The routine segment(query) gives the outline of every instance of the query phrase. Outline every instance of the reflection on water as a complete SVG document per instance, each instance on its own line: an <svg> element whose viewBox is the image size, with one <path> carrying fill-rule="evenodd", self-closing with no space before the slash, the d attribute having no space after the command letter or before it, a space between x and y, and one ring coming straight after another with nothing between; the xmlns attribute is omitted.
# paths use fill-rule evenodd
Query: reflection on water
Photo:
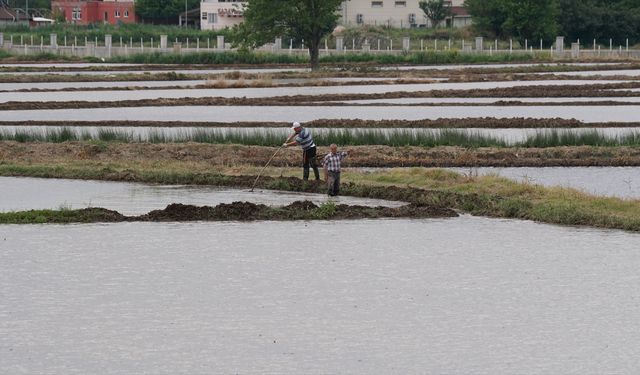
<svg viewBox="0 0 640 375"><path fill-rule="evenodd" d="M291 373L491 373L495 374L634 373L640 366L640 275L640 234L540 225L529 222L464 217L443 220L395 220L328 222L192 223L188 224L128 223L109 225L0 225L0 373L107 374L138 373Z"/></svg>
<svg viewBox="0 0 640 375"><path fill-rule="evenodd" d="M0 212L39 209L58 209L63 208L78 209L90 207L100 207L115 210L125 215L140 215L156 209L163 209L171 203L178 203L202 206L214 206L221 203L231 203L235 201L245 201L275 206L281 206L300 200L309 200L321 205L330 199L323 194L291 193L258 189L253 192L237 189L225 189L202 186L169 186L119 182L74 180L4 177L0 177L0 186L2 193L0 200ZM342 204L397 207L404 204L399 202L350 197L332 197L331 202Z"/></svg>

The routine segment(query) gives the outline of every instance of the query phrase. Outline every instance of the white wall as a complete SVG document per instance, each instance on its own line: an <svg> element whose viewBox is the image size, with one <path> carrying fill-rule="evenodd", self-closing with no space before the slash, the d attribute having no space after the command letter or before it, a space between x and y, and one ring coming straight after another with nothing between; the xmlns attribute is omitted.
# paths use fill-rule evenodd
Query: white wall
<svg viewBox="0 0 640 375"><path fill-rule="evenodd" d="M233 16L228 13L235 11L241 14L247 1L241 0L229 0L225 1L215 0L205 0L201 2L201 29L206 30L215 30L222 29L226 27L231 27L242 22L244 18L238 15Z"/></svg>
<svg viewBox="0 0 640 375"><path fill-rule="evenodd" d="M345 0L342 4L341 17L342 15L341 23L348 25L358 25L358 15L362 15L362 23L367 24L384 25L388 25L392 27L410 27L410 14L415 15L415 24L420 25L431 25L418 5L420 0ZM452 0L452 6L463 6L464 0ZM465 22L454 19L454 26L460 26ZM382 7L374 6L382 3Z"/></svg>

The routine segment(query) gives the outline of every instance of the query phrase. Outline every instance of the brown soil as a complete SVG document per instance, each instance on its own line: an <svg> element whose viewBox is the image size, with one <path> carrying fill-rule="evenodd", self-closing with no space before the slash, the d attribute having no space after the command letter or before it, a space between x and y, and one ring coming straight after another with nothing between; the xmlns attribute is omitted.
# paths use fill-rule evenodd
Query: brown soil
<svg viewBox="0 0 640 375"><path fill-rule="evenodd" d="M296 201L289 205L281 207L270 207L265 205L246 202L234 202L230 204L220 204L214 207L177 204L170 204L165 209L152 211L146 214L137 216L125 216L115 211L99 208L93 208L71 211L64 217L52 217L48 222L84 222L101 222L146 221L154 222L215 221L244 221L267 220L302 220L329 219L333 220L375 218L417 218L454 217L458 214L450 209L436 205L423 205L409 204L398 208L339 205L335 206L335 210L328 214L321 213L318 206L308 201Z"/></svg>
<svg viewBox="0 0 640 375"><path fill-rule="evenodd" d="M640 148L628 147L593 147L589 146L538 148L487 148L469 149L447 146L431 148L413 147L359 146L350 148L352 152L351 156L345 160L344 167L471 167L490 166L501 167L582 166L640 166ZM161 163L178 161L187 165L206 167L263 166L275 151L275 148L258 146L216 145L190 143L178 144L131 144L113 143L99 144L76 142L54 143L23 143L0 141L0 160L9 163L67 163L77 161L83 161L95 163L119 163L127 165L131 163ZM296 167L300 164L301 154L298 149L287 149L280 152L272 162L273 167ZM319 147L319 158L328 152L328 147Z"/></svg>

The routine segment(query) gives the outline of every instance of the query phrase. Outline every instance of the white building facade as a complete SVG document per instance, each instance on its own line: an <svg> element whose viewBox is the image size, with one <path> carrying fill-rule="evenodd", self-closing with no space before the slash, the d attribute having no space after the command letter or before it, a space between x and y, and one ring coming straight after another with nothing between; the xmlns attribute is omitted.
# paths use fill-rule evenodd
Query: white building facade
<svg viewBox="0 0 640 375"><path fill-rule="evenodd" d="M341 11L341 23L346 26L367 25L377 25L398 28L421 27L431 27L430 23L419 5L420 0L346 0L342 2ZM449 17L439 26L458 27L466 26L471 24L471 19L463 5L465 0L453 0L444 2L452 7L453 17Z"/></svg>
<svg viewBox="0 0 640 375"><path fill-rule="evenodd" d="M201 11L201 29L206 30L216 30L223 29L227 27L231 27L242 22L243 20L244 10L247 3L245 0L203 0L200 7Z"/></svg>
<svg viewBox="0 0 640 375"><path fill-rule="evenodd" d="M419 0L344 0L339 11L341 16L339 23L346 26L369 25L378 25L398 28L421 27L431 27L430 23L419 6ZM201 29L206 30L216 30L231 27L242 22L247 0L201 0ZM465 0L449 0L445 1L451 6L453 16L446 19L440 26L455 27L463 27L471 24L471 18L463 6Z"/></svg>

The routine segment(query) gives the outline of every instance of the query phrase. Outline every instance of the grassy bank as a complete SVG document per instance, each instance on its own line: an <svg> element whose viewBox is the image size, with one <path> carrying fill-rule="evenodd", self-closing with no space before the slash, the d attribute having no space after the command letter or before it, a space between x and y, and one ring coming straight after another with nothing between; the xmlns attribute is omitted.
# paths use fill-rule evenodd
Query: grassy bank
<svg viewBox="0 0 640 375"><path fill-rule="evenodd" d="M360 146L375 145L397 147L413 146L420 147L456 146L468 148L490 147L499 148L512 147L531 148L544 148L568 146L582 146L615 147L625 146L636 147L640 146L640 131L618 136L605 135L596 130L589 131L565 130L537 130L535 134L528 136L522 141L511 142L499 137L482 134L472 130L442 129L437 130L425 129L324 129L316 131L314 138L316 144L323 145L337 144L343 146ZM148 142L158 144L191 142L213 144L232 144L250 146L265 146L276 147L280 145L289 133L285 131L273 129L234 129L230 130L197 128L192 130L172 132L158 128L149 129L146 135L135 134L131 131L114 128L99 128L96 133L81 129L64 127L60 128L48 128L43 131L37 130L0 130L0 141L33 142L49 142L58 143L72 141L90 141L136 143Z"/></svg>
<svg viewBox="0 0 640 375"><path fill-rule="evenodd" d="M345 172L342 190L344 195L406 201L418 205L449 208L481 216L526 219L552 224L577 225L640 231L640 201L628 201L612 198L597 198L570 189L558 188L546 188L535 185L516 183L496 176L470 177L442 170L404 169L372 173ZM94 164L84 162L63 164L0 164L0 175L113 180L168 184L189 184L248 187L253 183L254 176L242 174L256 172L255 168L235 168L231 171L195 171L186 164L156 165L150 168L142 167L136 163L108 164ZM304 182L293 177L277 177L278 170L267 170L267 175L258 182L260 188L294 191L322 192L323 186ZM300 173L297 169L286 173Z"/></svg>
<svg viewBox="0 0 640 375"><path fill-rule="evenodd" d="M320 62L324 64L364 63L388 65L397 64L438 64L461 63L486 63L515 62L546 61L549 57L543 53L534 55L529 53L515 54L504 53L491 55L481 55L462 53L455 51L441 51L415 52L403 54L395 54L381 53L377 54L367 53L352 53L325 55L320 57ZM202 52L200 53L178 54L165 54L155 53L113 57L108 61L115 63L177 64L296 64L304 64L309 62L308 56L254 52L234 52L216 53Z"/></svg>
<svg viewBox="0 0 640 375"><path fill-rule="evenodd" d="M162 144L107 142L19 143L7 141L0 143L0 162L21 164L25 161L36 163L53 164L59 163L66 164L82 161L107 164L133 162L150 167L161 165L186 163L194 170L207 171L213 168L227 168L251 166L263 166L276 151L277 147L249 146L222 144L188 143L166 143ZM531 148L466 148L455 146L426 147L348 146L353 152L345 162L346 167L497 167L640 166L640 147L596 147L590 146ZM280 151L270 165L277 167L286 167L300 165L300 148L288 148ZM318 153L321 157L328 152L328 146L319 145Z"/></svg>

